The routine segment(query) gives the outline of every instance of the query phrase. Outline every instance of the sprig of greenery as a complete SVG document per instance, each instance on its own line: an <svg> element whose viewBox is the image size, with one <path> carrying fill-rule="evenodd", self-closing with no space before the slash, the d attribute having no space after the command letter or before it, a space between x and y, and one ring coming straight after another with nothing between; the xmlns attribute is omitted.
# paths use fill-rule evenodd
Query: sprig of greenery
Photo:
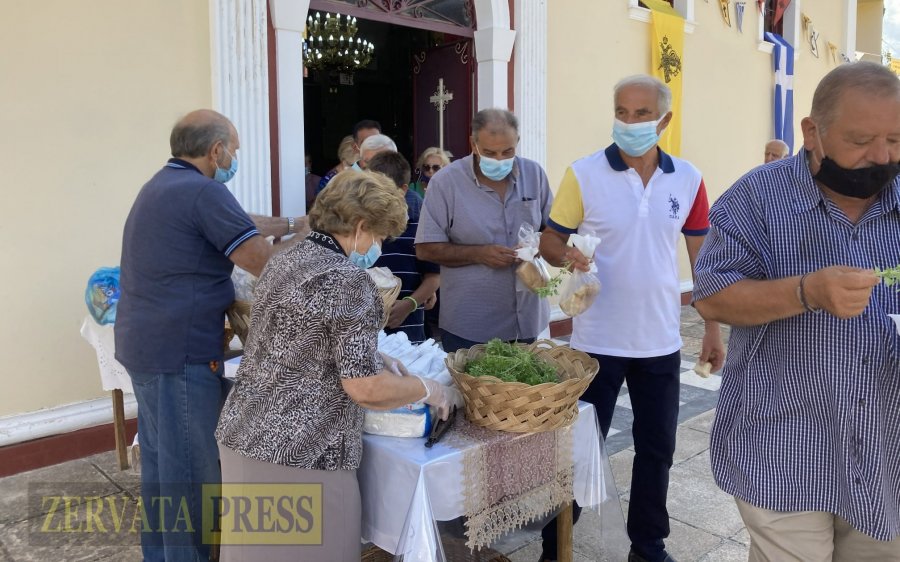
<svg viewBox="0 0 900 562"><path fill-rule="evenodd" d="M557 295L562 281L562 271L549 280L545 286L537 288L534 291L539 297L544 298Z"/></svg>
<svg viewBox="0 0 900 562"><path fill-rule="evenodd" d="M563 263L562 269L553 277L549 280L545 286L535 289L534 291L540 298L547 298L551 296L555 296L559 294L559 288L563 280L563 276L570 273L569 267L572 263L567 261Z"/></svg>
<svg viewBox="0 0 900 562"><path fill-rule="evenodd" d="M493 376L505 382L520 382L531 385L558 381L556 370L553 366L524 349L513 344L509 344L495 338L487 343L484 355L466 365L465 371L472 376Z"/></svg>
<svg viewBox="0 0 900 562"><path fill-rule="evenodd" d="M900 265L894 267L881 269L876 266L875 271L876 275L879 276L887 287L891 287L897 284L897 291L900 292Z"/></svg>

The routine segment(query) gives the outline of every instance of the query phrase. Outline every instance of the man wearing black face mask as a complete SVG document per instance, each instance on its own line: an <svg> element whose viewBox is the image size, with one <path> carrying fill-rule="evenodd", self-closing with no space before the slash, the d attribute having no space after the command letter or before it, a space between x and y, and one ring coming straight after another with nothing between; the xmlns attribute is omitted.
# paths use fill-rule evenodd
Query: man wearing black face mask
<svg viewBox="0 0 900 562"><path fill-rule="evenodd" d="M796 156L756 169L742 178L717 201L710 213L712 227L696 264L695 306L704 317L733 325L711 444L711 464L719 487L734 496L751 538L750 560L900 560L900 334L889 315L900 315L900 292L881 284L873 269L900 265L900 80L882 65L861 62L837 67L820 82L814 95L811 114L801 122L805 146Z"/></svg>

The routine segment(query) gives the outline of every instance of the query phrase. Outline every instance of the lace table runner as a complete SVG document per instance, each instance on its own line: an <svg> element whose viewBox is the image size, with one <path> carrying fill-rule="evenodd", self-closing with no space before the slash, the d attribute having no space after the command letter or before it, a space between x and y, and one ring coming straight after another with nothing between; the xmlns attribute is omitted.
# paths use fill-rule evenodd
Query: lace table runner
<svg viewBox="0 0 900 562"><path fill-rule="evenodd" d="M471 550L487 546L503 535L548 514L564 503L573 499L573 482L572 425L550 432L523 434L490 430L473 425L459 414L453 427L442 441L446 445L463 450L463 482L467 545Z"/></svg>

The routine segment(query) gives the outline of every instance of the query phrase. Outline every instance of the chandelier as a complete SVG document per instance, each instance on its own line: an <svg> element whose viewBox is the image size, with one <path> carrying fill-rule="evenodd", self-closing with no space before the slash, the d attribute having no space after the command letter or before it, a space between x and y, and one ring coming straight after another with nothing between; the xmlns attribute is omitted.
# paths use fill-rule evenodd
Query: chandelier
<svg viewBox="0 0 900 562"><path fill-rule="evenodd" d="M310 69L319 70L331 68L350 71L366 67L371 61L375 48L371 42L356 36L357 32L357 19L347 15L343 21L341 15L325 13L324 17L317 11L314 18L311 14L307 21L307 36L303 44L305 66Z"/></svg>

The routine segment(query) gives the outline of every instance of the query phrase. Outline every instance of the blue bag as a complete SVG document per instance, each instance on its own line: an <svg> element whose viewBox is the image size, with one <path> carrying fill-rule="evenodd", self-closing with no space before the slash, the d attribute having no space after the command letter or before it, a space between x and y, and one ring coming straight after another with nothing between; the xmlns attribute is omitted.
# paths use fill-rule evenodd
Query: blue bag
<svg viewBox="0 0 900 562"><path fill-rule="evenodd" d="M89 311L95 321L102 325L114 323L116 318L116 309L120 294L120 267L103 267L94 272L89 279L85 294L85 301Z"/></svg>

